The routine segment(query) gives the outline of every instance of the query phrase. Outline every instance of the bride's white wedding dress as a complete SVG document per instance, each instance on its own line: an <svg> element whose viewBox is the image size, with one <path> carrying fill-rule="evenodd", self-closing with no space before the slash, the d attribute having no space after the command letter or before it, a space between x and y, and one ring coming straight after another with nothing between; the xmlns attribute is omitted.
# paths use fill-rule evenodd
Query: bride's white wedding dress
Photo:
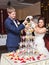
<svg viewBox="0 0 49 65"><path fill-rule="evenodd" d="M49 53L46 47L45 48L45 43L43 38L45 34L43 34L45 33L41 34L34 32L35 33L34 44L35 46L39 52L39 53L47 55L48 53L49 55Z"/></svg>

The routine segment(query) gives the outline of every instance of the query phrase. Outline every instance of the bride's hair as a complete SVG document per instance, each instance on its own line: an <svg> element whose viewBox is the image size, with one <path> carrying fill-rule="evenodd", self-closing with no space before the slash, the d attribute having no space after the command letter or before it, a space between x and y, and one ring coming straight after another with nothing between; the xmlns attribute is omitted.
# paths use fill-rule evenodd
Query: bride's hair
<svg viewBox="0 0 49 65"><path fill-rule="evenodd" d="M44 24L43 28L44 27L46 27L45 17L44 19L44 17L40 17L38 20L38 24L39 22L39 20L43 20Z"/></svg>

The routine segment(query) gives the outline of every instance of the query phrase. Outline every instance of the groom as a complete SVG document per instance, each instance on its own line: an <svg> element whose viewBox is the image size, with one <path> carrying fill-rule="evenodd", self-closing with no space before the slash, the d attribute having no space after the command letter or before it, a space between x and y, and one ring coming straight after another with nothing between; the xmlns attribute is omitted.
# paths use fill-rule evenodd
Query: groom
<svg viewBox="0 0 49 65"><path fill-rule="evenodd" d="M22 29L24 29L27 23L27 21L25 21L21 24L18 26L17 24L17 20L15 20L16 18L16 10L12 7L8 7L10 8L7 8L8 17L5 21L5 26L7 34L7 37L6 44L8 52L15 51L19 48L20 38L20 33Z"/></svg>

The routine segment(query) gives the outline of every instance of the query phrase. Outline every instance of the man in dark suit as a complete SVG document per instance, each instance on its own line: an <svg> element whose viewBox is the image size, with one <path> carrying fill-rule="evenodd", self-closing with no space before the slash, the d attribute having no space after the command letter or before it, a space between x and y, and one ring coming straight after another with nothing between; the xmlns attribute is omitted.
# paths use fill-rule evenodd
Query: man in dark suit
<svg viewBox="0 0 49 65"><path fill-rule="evenodd" d="M6 45L9 52L14 51L16 51L18 49L20 41L20 31L25 28L25 24L27 24L27 21L25 21L21 24L19 26L17 25L17 21L15 20L16 16L16 12L14 8L12 7L8 8L7 9L8 17L5 21L5 27L7 32L7 36Z"/></svg>

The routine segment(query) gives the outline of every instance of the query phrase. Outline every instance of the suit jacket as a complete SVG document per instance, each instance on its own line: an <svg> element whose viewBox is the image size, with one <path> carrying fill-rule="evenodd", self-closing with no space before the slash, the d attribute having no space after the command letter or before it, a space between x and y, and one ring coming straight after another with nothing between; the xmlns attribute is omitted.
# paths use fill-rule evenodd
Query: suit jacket
<svg viewBox="0 0 49 65"><path fill-rule="evenodd" d="M20 24L17 28L15 25L13 21L8 17L5 21L5 27L7 32L7 36L6 45L9 47L17 47L19 45L20 41L20 31L26 27L22 24Z"/></svg>

